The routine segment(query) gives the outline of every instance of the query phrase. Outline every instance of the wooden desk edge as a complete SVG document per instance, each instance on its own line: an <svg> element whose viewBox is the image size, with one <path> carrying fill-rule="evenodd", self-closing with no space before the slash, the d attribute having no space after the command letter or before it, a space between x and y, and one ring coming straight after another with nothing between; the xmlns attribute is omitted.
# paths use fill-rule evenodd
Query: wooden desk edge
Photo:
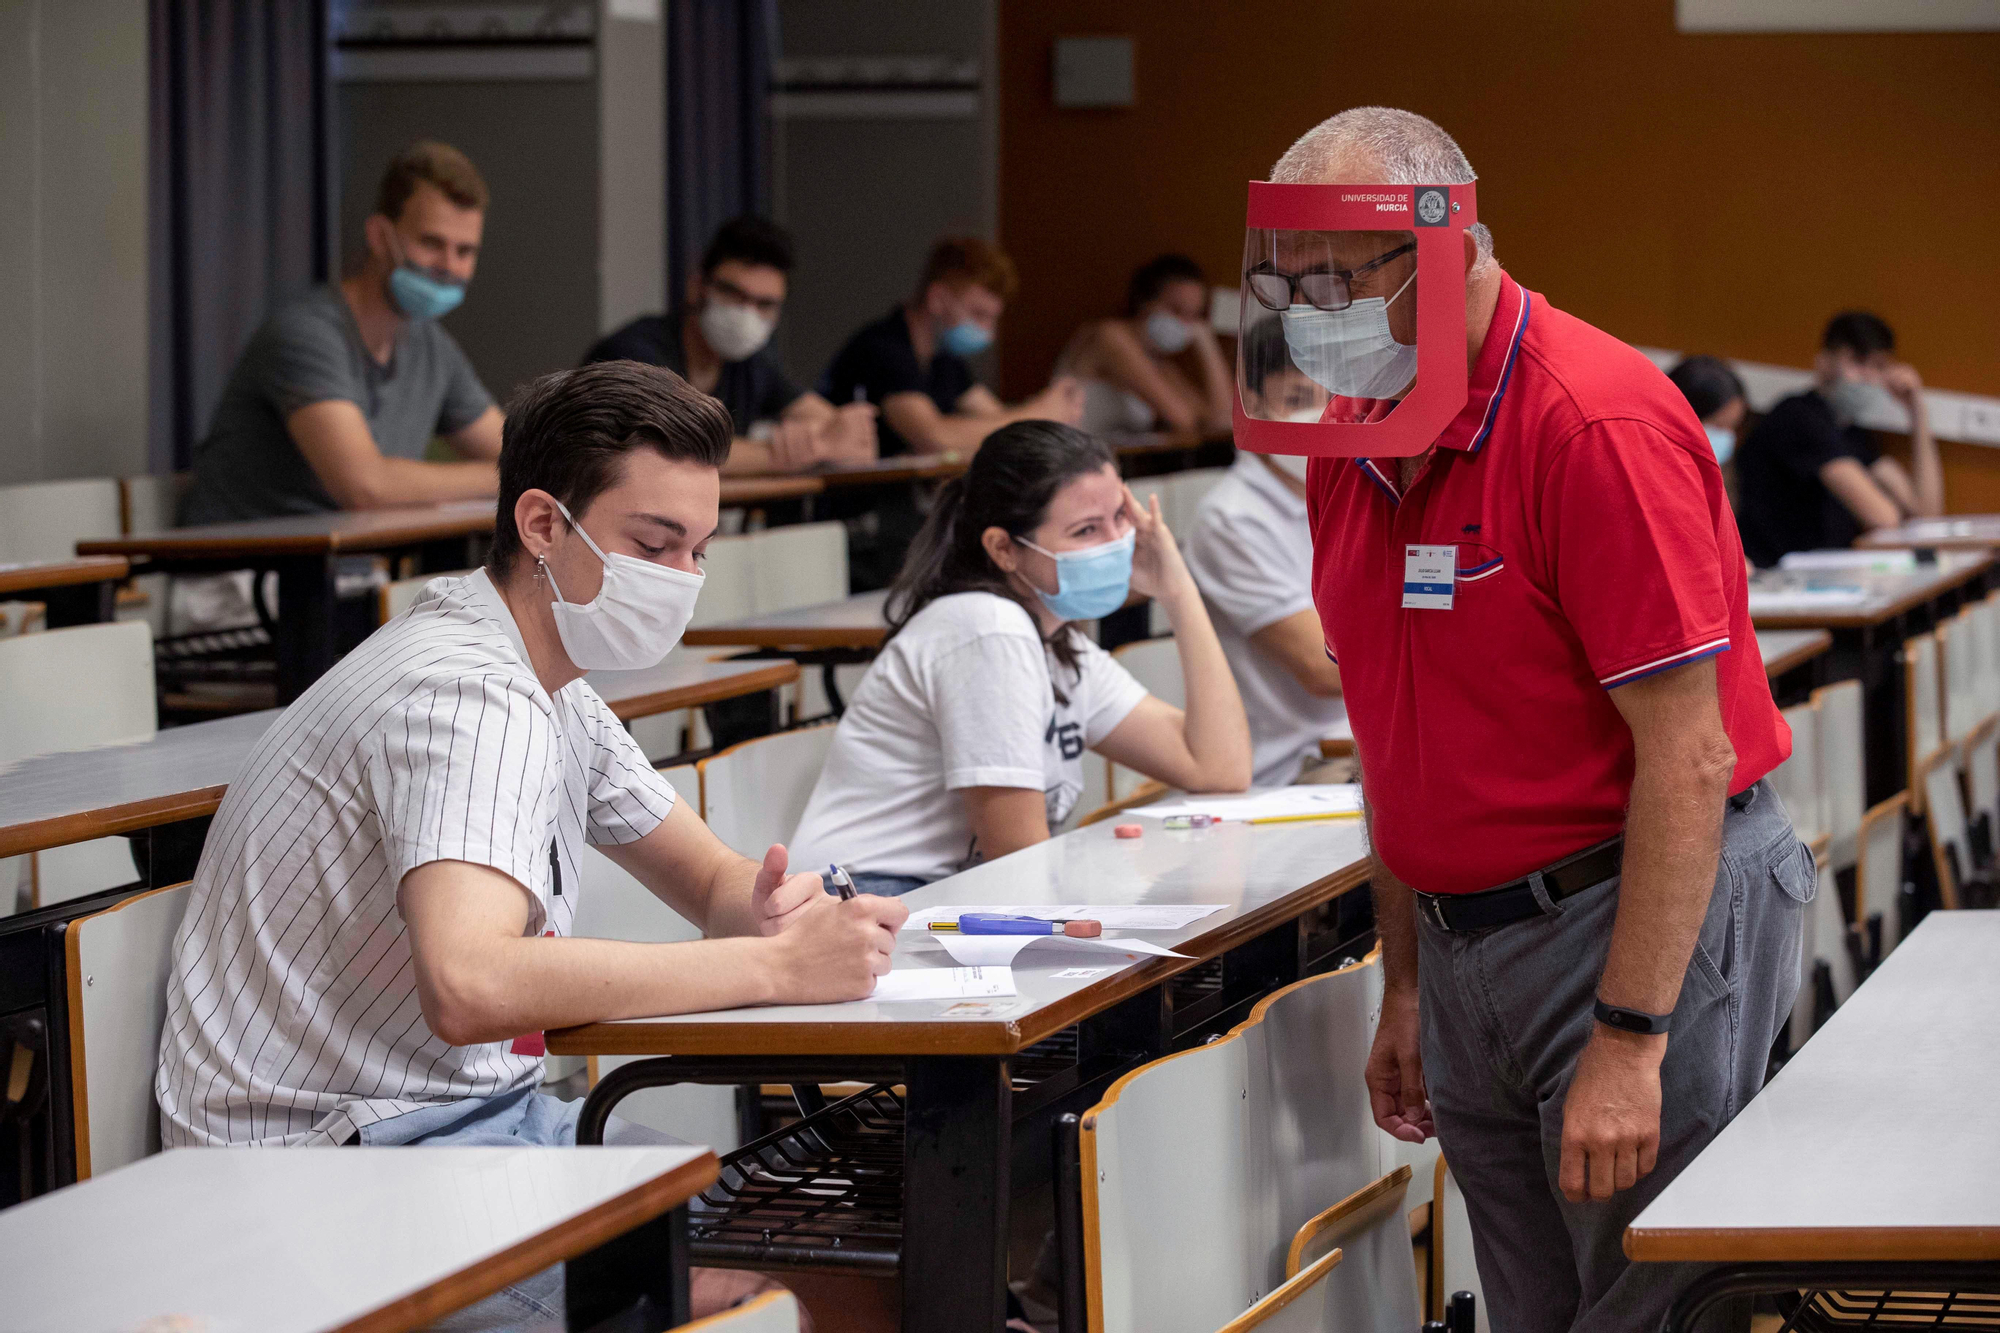
<svg viewBox="0 0 2000 1333"><path fill-rule="evenodd" d="M558 1054L679 1055L1003 1055L1014 1054L1183 971L1193 968L1281 923L1368 882L1364 860L1175 947L1192 952L1191 958L1156 958L1077 991L1024 1018L989 1021L876 1022L832 1024L813 1022L701 1024L612 1022L587 1024L546 1033L549 1052Z"/></svg>
<svg viewBox="0 0 2000 1333"><path fill-rule="evenodd" d="M878 648L888 632L886 626L863 631L852 627L808 628L755 627L735 629L715 627L707 629L688 629L683 636L683 643L693 646L734 647L777 649Z"/></svg>
<svg viewBox="0 0 2000 1333"><path fill-rule="evenodd" d="M124 579L130 572L130 562L121 557L91 556L72 561L54 562L44 566L9 570L0 568L0 593L10 593Z"/></svg>
<svg viewBox="0 0 2000 1333"><path fill-rule="evenodd" d="M1814 636L1812 640L1765 663L1768 677L1774 679L1827 652L1831 646L1831 634L1822 629L1813 632Z"/></svg>
<svg viewBox="0 0 2000 1333"><path fill-rule="evenodd" d="M720 1163L710 1151L602 1203L555 1228L481 1260L466 1269L337 1328L330 1333L408 1333L552 1265L580 1255L687 1202L717 1180Z"/></svg>
<svg viewBox="0 0 2000 1333"><path fill-rule="evenodd" d="M204 538L174 534L196 532L196 528L172 530L159 534L77 542L78 554L104 554L165 560L371 551L379 549L490 532L495 524L495 514L484 512L353 533L332 532L265 536Z"/></svg>
<svg viewBox="0 0 2000 1333"><path fill-rule="evenodd" d="M1622 1244L1629 1260L1649 1262L1826 1262L1983 1261L2000 1260L2000 1226L1937 1227L1641 1228L1634 1226L1627 1228Z"/></svg>
<svg viewBox="0 0 2000 1333"><path fill-rule="evenodd" d="M1760 629L1849 629L1867 628L1884 623L1934 598L1957 589L1986 571L1995 561L1990 553L1986 558L1971 562L1948 574L1940 574L1924 588L1910 592L1875 610L1863 612L1803 612L1752 613L1753 628Z"/></svg>
<svg viewBox="0 0 2000 1333"><path fill-rule="evenodd" d="M223 784L69 815L0 827L0 857L9 857L214 814L228 787Z"/></svg>
<svg viewBox="0 0 2000 1333"><path fill-rule="evenodd" d="M733 676L689 686L681 686L628 697L607 704L622 722L683 708L693 707L767 690L795 682L800 677L797 663L779 659Z"/></svg>

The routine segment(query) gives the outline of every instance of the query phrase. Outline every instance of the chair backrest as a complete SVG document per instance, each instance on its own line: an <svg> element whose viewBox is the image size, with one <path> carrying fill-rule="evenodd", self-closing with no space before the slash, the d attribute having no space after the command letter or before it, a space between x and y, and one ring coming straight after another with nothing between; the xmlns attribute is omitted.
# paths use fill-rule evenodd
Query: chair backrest
<svg viewBox="0 0 2000 1333"><path fill-rule="evenodd" d="M1087 1301L1091 1333L1150 1333L1169 1328L1221 1328L1271 1291L1253 1181L1249 1092L1252 1076L1249 1044L1232 1036L1152 1062L1120 1078L1082 1119L1080 1131Z"/></svg>
<svg viewBox="0 0 2000 1333"><path fill-rule="evenodd" d="M1938 642L1933 634L1923 633L1904 641L1903 656L1908 745L1907 772L1917 774L1943 743ZM1920 799L1913 782L1913 795Z"/></svg>
<svg viewBox="0 0 2000 1333"><path fill-rule="evenodd" d="M1825 826L1819 739L1819 711L1813 703L1783 709L1783 716L1791 729L1793 744L1791 757L1769 774L1771 783L1778 791L1800 838L1809 841L1821 833Z"/></svg>
<svg viewBox="0 0 2000 1333"><path fill-rule="evenodd" d="M1835 1005L1842 1003L1852 994L1857 981L1854 957L1850 949L1850 936L1859 937L1846 920L1828 844L1822 844L1815 857L1817 881L1815 896L1809 907L1814 962L1824 962L1829 969Z"/></svg>
<svg viewBox="0 0 2000 1333"><path fill-rule="evenodd" d="M1409 1167L1401 1166L1308 1221L1294 1236L1287 1255L1286 1271L1293 1276L1329 1253L1340 1252L1343 1258L1328 1280L1326 1330L1417 1328L1423 1318L1406 1213L1406 1197L1412 1173Z"/></svg>
<svg viewBox="0 0 2000 1333"><path fill-rule="evenodd" d="M460 570L446 573L426 574L405 579L391 580L376 589L378 624L383 624L410 609L426 586L435 579L461 577L472 571Z"/></svg>
<svg viewBox="0 0 2000 1333"><path fill-rule="evenodd" d="M1185 690L1180 659L1174 638L1165 637L1147 639L1125 644L1113 651L1112 655L1151 694L1176 707L1185 707ZM1105 799L1109 801L1121 800L1147 779L1135 770L1107 762L1107 789Z"/></svg>
<svg viewBox="0 0 2000 1333"><path fill-rule="evenodd" d="M1865 772L1863 691L1859 680L1846 680L1814 690L1810 702L1817 711L1822 808L1836 871L1854 865L1857 852L1856 844L1865 808Z"/></svg>
<svg viewBox="0 0 2000 1333"><path fill-rule="evenodd" d="M1331 1279L1345 1256L1336 1248L1324 1255L1224 1326L1218 1333L1335 1333L1344 1327L1338 1322Z"/></svg>
<svg viewBox="0 0 2000 1333"><path fill-rule="evenodd" d="M0 487L0 563L67 560L76 558L75 544L81 540L121 536L120 491L115 478L81 479L32 483Z"/></svg>
<svg viewBox="0 0 2000 1333"><path fill-rule="evenodd" d="M846 525L838 522L818 522L771 527L754 534L754 614L766 614L836 601L849 595Z"/></svg>
<svg viewBox="0 0 2000 1333"><path fill-rule="evenodd" d="M1988 715L1980 707L1977 677L1980 654L1978 639L1979 625L1965 612L1941 622L1936 631L1939 645L1943 715L1942 726L1945 742L1953 744L1962 741Z"/></svg>
<svg viewBox="0 0 2000 1333"><path fill-rule="evenodd" d="M1898 793L1869 809L1863 817L1856 864L1855 907L1857 921L1864 923L1877 912L1882 916L1882 953L1885 958L1902 939L1901 888L1903 877L1903 840L1910 799L1906 791Z"/></svg>
<svg viewBox="0 0 2000 1333"><path fill-rule="evenodd" d="M76 626L0 640L0 764L33 755L146 739L157 731L151 628L141 620Z"/></svg>
<svg viewBox="0 0 2000 1333"><path fill-rule="evenodd" d="M1389 1171L1382 1164L1367 1089L1361 1077L1373 1039L1376 1006L1381 991L1379 952L1346 967L1289 985L1260 1001L1241 1030L1249 1046L1252 1074L1250 1089L1253 1161L1266 1207L1274 1212L1266 1273L1272 1286L1299 1270L1284 1257L1291 1238L1335 1200L1347 1199Z"/></svg>
<svg viewBox="0 0 2000 1333"><path fill-rule="evenodd" d="M1976 645L1975 685L1980 710L1987 715L2000 714L2000 594L1995 594L1969 607L1967 613L1971 617Z"/></svg>
<svg viewBox="0 0 2000 1333"><path fill-rule="evenodd" d="M139 475L120 479L122 532L126 534L159 532L178 526L180 503L192 484L193 472L178 472L167 476Z"/></svg>
<svg viewBox="0 0 2000 1333"><path fill-rule="evenodd" d="M1463 1194L1442 1156L1436 1161L1430 1249L1430 1307L1425 1317L1429 1320L1443 1320L1450 1295L1468 1290L1476 1297L1475 1312L1476 1333L1490 1333L1488 1312L1476 1264L1469 1216Z"/></svg>
<svg viewBox="0 0 2000 1333"><path fill-rule="evenodd" d="M2000 720L1988 718L1975 728L1962 744L1967 790L1967 813L1970 820L1976 821L1983 816L1987 819L1988 837L2000 837Z"/></svg>
<svg viewBox="0 0 2000 1333"><path fill-rule="evenodd" d="M746 856L760 858L771 843L790 843L830 750L836 728L829 724L769 735L741 743L699 763L704 816L711 830L728 846Z"/></svg>
<svg viewBox="0 0 2000 1333"><path fill-rule="evenodd" d="M1963 799L1959 790L1957 769L1949 752L1937 756L1921 770L1916 784L1923 792L1924 814L1935 861L1942 903L1948 909L1960 906L1959 887L1961 877L1969 873L1972 867Z"/></svg>
<svg viewBox="0 0 2000 1333"><path fill-rule="evenodd" d="M756 614L756 570L754 534L715 536L710 542L704 566L704 582L689 625L696 628Z"/></svg>
<svg viewBox="0 0 2000 1333"><path fill-rule="evenodd" d="M71 921L66 927L67 1003L77 1170L79 1180L133 1162L159 1149L159 1125L154 1083L174 938L192 889L184 883L136 895L106 910Z"/></svg>
<svg viewBox="0 0 2000 1333"><path fill-rule="evenodd" d="M788 1290L776 1290L765 1294L732 1309L679 1326L678 1333L797 1333L799 1326L799 1309L796 1297Z"/></svg>

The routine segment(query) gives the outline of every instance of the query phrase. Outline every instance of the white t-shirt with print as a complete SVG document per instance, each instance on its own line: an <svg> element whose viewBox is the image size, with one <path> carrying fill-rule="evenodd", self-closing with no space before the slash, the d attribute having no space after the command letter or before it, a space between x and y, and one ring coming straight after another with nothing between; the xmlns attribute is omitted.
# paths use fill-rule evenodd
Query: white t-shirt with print
<svg viewBox="0 0 2000 1333"><path fill-rule="evenodd" d="M1288 785L1298 777L1302 759L1319 755L1318 742L1336 730L1345 717L1344 700L1311 695L1283 664L1251 642L1251 636L1299 612L1312 610L1312 542L1305 500L1288 489L1258 454L1245 452L1202 500L1192 530L1183 541L1183 557L1203 594L1245 707L1253 744L1253 783L1258 786Z"/></svg>
<svg viewBox="0 0 2000 1333"><path fill-rule="evenodd" d="M626 844L649 834L668 814L676 797L598 695L580 680L550 696L535 677L511 614L483 571L430 583L415 606L377 631L308 689L266 732L229 786L209 833L173 949L156 1085L164 1146L341 1144L366 1125L441 1102L492 1097L539 1083L544 1068L537 1037L452 1047L429 1030L423 1016L396 890L406 873L433 860L461 860L501 870L532 896L527 935L570 932L587 844Z"/></svg>
<svg viewBox="0 0 2000 1333"><path fill-rule="evenodd" d="M1059 666L1027 611L1010 599L983 591L938 598L910 620L877 657L840 722L829 755L790 850L793 867L813 871L835 862L851 870L937 880L981 859L959 789L980 786L1042 790L1051 827L1069 815L1083 789L1083 755L1112 732L1145 697L1145 689L1100 647L1081 638L1076 671ZM1054 697L1057 683L1067 702Z"/></svg>

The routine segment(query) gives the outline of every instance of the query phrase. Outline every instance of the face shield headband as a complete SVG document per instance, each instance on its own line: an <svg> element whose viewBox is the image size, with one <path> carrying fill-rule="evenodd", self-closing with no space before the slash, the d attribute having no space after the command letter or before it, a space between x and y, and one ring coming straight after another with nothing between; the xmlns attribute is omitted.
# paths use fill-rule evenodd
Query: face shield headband
<svg viewBox="0 0 2000 1333"><path fill-rule="evenodd" d="M1474 185L1284 184L1249 182L1234 421L1235 444L1255 452L1330 457L1412 457L1428 448L1462 409L1467 399L1465 229L1478 221ZM1414 344L1404 345L1391 336L1391 315L1407 330L1406 305L1414 305ZM1374 241L1340 244L1339 233L1375 234Z"/></svg>

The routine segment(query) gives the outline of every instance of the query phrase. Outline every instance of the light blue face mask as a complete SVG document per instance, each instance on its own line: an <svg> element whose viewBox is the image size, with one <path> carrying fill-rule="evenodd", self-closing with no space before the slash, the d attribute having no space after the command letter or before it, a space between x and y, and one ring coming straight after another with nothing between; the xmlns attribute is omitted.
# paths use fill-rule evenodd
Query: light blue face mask
<svg viewBox="0 0 2000 1333"><path fill-rule="evenodd" d="M1128 531L1122 538L1090 547L1061 553L1049 551L1023 538L1016 539L1020 544L1050 557L1056 563L1059 589L1053 594L1037 589L1037 593L1050 611L1065 621L1096 620L1122 607L1129 594L1136 534Z"/></svg>
<svg viewBox="0 0 2000 1333"><path fill-rule="evenodd" d="M1732 456L1736 443L1736 433L1731 430L1713 425L1704 424L1704 428L1716 457L1718 464L1726 464Z"/></svg>
<svg viewBox="0 0 2000 1333"><path fill-rule="evenodd" d="M967 319L948 327L941 336L941 344L945 350L956 356L969 357L984 351L992 342L992 335L982 326Z"/></svg>
<svg viewBox="0 0 2000 1333"><path fill-rule="evenodd" d="M420 270L407 265L398 265L390 274L388 286L392 300L403 316L416 321L435 320L451 312L462 303L466 290L463 285L441 281Z"/></svg>

